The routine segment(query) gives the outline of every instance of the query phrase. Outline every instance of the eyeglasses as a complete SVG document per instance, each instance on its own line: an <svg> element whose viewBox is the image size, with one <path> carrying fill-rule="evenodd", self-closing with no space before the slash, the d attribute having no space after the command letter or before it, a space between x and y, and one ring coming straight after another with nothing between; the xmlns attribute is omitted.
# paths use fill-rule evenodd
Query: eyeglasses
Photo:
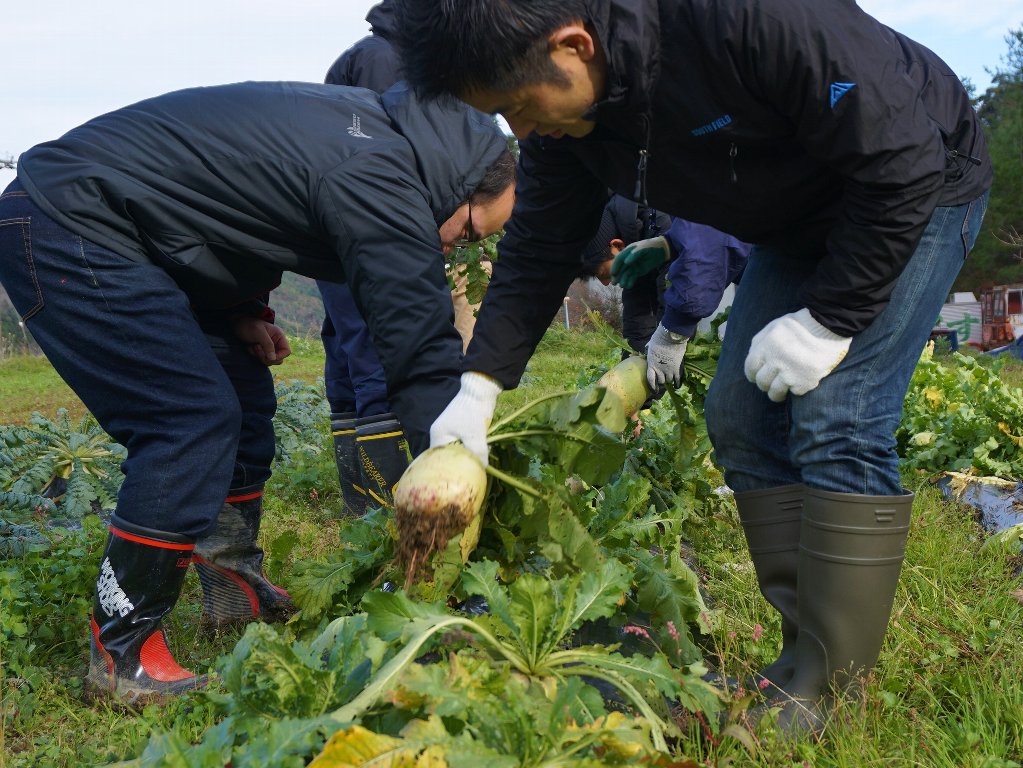
<svg viewBox="0 0 1023 768"><path fill-rule="evenodd" d="M454 247L465 247L477 243L484 238L479 233L475 231L472 220L472 216L471 197L467 202L468 209L467 220L464 238L458 239L453 243Z"/></svg>

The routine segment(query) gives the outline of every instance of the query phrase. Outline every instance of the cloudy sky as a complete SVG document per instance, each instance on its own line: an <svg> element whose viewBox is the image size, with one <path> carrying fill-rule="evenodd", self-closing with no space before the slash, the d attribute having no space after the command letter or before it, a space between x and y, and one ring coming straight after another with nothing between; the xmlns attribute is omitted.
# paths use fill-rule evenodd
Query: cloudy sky
<svg viewBox="0 0 1023 768"><path fill-rule="evenodd" d="M97 114L161 93L184 87L248 80L320 80L337 54L369 31L364 16L375 0L303 0L297 4L275 1L179 0L173 3L116 0L94 3L81 0L32 0L6 4L0 27L5 66L0 91L0 159L13 158L32 145L51 139ZM1023 26L1023 9L1016 0L860 0L860 5L882 21L933 48L962 77L969 77L981 90L990 83L984 68L995 69L1006 51L1003 38L1008 31ZM14 173L0 169L0 185L6 185Z"/></svg>

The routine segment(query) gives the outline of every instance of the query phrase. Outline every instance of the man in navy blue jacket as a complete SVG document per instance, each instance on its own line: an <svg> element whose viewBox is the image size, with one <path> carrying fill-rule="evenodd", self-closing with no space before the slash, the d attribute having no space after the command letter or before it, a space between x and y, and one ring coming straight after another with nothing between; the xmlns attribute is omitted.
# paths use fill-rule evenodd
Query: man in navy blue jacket
<svg viewBox="0 0 1023 768"><path fill-rule="evenodd" d="M959 78L932 51L879 23L850 1L779 0L474 0L470 13L462 4L398 0L398 40L408 80L424 95L451 94L486 112L503 114L521 143L516 208L499 249L500 260L463 367L461 391L430 429L434 445L458 439L481 453L486 423L501 389L514 386L577 270L576 257L597 226L607 188L681 218L719 228L755 245L733 305L719 365L707 399L706 417L716 456L734 493L762 593L782 616L782 653L762 674L785 732L820 731L829 693L875 665L887 627L904 551L913 497L901 487L894 435L906 389L931 326L981 226L993 173L982 130Z"/></svg>
<svg viewBox="0 0 1023 768"><path fill-rule="evenodd" d="M606 284L614 281L622 287L622 317L623 335L634 351L647 354L649 385L654 392L667 385L678 386L681 380L683 360L688 339L692 337L700 320L711 315L718 306L726 288L740 279L748 257L749 245L713 228L651 211L622 196L615 195L607 203L596 235L583 254L584 274L596 277Z"/></svg>
<svg viewBox="0 0 1023 768"><path fill-rule="evenodd" d="M459 243L492 234L502 227L513 202L513 164L504 137L487 115L422 102L399 86L378 97L370 91L300 83L243 83L169 93L95 118L54 141L35 146L19 159L17 178L0 197L0 281L46 356L108 433L127 448L125 473L100 570L92 616L90 688L133 702L193 688L202 681L177 664L167 648L160 622L175 604L192 557L217 561L203 579L219 596L207 606L219 616L273 617L286 597L261 575L261 553L237 569L227 548L243 539L255 555L261 491L274 454L272 377L265 365L281 361L289 349L260 298L277 285L284 270L346 283L368 324L391 386L389 394L416 451L424 449L428 426L456 391L462 344L452 324L452 307L441 255Z"/></svg>

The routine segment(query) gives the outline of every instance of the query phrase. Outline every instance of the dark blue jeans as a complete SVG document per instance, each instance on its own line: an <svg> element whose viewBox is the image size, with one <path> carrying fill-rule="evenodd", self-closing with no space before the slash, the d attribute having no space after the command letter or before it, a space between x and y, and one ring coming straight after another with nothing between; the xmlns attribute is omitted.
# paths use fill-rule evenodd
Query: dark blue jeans
<svg viewBox="0 0 1023 768"><path fill-rule="evenodd" d="M350 290L346 284L316 281L327 313L320 333L325 352L325 390L332 412L336 413L355 412L359 418L384 414L390 411L385 374L372 342L368 328L357 308Z"/></svg>
<svg viewBox="0 0 1023 768"><path fill-rule="evenodd" d="M133 261L87 241L46 216L15 180L0 197L0 281L50 362L108 433L127 448L125 479L118 497L117 515L133 524L197 538L209 530L230 490L266 482L274 452L272 420L276 405L271 374L232 335L225 316L210 313L198 320L186 295L161 268Z"/></svg>
<svg viewBox="0 0 1023 768"><path fill-rule="evenodd" d="M738 493L798 483L833 492L875 495L902 495L894 437L909 382L943 304L979 231L987 206L987 193L966 205L936 208L910 261L898 279L886 309L865 329L854 337L846 358L812 391L775 404L744 376L744 362L753 336L771 320L802 308L797 294L801 285L815 270L818 262L802 253L759 247L753 249L730 314L720 361L706 401L706 418L717 462L723 467L727 484Z"/></svg>

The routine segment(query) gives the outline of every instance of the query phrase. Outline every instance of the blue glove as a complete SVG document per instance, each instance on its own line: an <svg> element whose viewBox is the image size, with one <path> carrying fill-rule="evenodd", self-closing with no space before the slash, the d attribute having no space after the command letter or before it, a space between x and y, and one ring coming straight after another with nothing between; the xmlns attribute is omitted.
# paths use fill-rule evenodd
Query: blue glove
<svg viewBox="0 0 1023 768"><path fill-rule="evenodd" d="M659 236L652 238L638 241L628 246L618 254L615 258L611 267L611 282L627 289L633 287L640 277L658 268L670 259L672 253L665 237Z"/></svg>

